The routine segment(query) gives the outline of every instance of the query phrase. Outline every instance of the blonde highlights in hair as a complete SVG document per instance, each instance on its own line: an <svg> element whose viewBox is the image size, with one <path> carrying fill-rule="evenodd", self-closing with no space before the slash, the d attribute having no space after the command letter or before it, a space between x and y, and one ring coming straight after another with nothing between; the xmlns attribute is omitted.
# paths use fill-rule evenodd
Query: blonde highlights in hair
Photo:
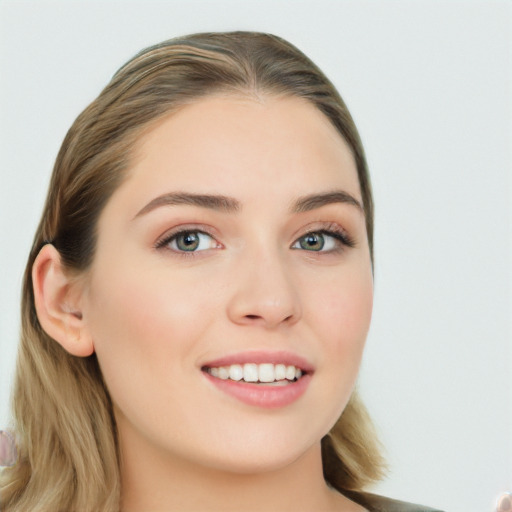
<svg viewBox="0 0 512 512"><path fill-rule="evenodd" d="M31 271L36 257L44 243L52 243L60 253L65 269L77 275L86 271L94 258L97 222L103 208L126 174L135 144L142 134L163 116L202 97L215 93L294 96L310 101L328 118L348 144L355 159L365 214L369 246L373 261L373 206L370 182L363 150L354 122L336 89L319 69L293 45L273 35L247 32L197 34L164 42L142 51L120 69L94 102L80 114L66 135L55 164L43 213L26 267L22 296L22 326L13 397L14 432L18 440L19 460L17 464L2 471L0 483L0 505L3 512L50 511L115 511L119 510L120 484L116 429L111 401L95 355L84 358L72 356L46 334L39 324L34 304ZM324 475L328 483L343 493L360 490L381 477L384 466L376 437L366 411L355 391L342 415L322 443Z"/></svg>

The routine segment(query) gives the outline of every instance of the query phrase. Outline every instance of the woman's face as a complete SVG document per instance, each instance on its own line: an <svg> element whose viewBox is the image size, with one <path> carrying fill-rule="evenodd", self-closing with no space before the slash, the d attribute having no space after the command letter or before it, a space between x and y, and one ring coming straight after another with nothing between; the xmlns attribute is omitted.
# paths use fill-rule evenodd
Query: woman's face
<svg viewBox="0 0 512 512"><path fill-rule="evenodd" d="M364 215L354 160L348 147L327 119L312 105L300 99L267 97L260 101L234 96L214 96L199 100L164 119L142 138L126 180L112 196L99 219L97 249L87 281L82 312L114 404L121 445L139 446L165 456L217 468L244 472L283 467L317 445L343 411L354 385L371 316L373 284ZM298 369L304 375L294 381Z"/></svg>

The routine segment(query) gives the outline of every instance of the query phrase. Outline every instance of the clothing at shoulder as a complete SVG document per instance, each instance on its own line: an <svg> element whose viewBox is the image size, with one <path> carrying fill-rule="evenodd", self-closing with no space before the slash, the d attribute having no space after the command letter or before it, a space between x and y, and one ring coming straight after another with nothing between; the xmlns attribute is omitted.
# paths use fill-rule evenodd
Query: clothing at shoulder
<svg viewBox="0 0 512 512"><path fill-rule="evenodd" d="M346 496L364 507L370 512L443 512L439 510L421 505L400 501L369 493L351 492L346 492Z"/></svg>

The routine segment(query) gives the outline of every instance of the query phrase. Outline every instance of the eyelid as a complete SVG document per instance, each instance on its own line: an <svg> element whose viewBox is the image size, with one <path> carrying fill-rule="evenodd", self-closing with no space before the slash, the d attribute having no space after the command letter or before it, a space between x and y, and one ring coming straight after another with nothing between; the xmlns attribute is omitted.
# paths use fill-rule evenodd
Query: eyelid
<svg viewBox="0 0 512 512"><path fill-rule="evenodd" d="M310 234L321 234L329 236L337 240L341 246L337 249L326 251L308 251L304 249L300 249L307 252L316 253L330 253L343 250L347 248L351 248L355 247L356 243L353 237L341 226L337 223L331 222L318 222L308 226L302 235L295 239L293 243L292 248L303 238Z"/></svg>
<svg viewBox="0 0 512 512"><path fill-rule="evenodd" d="M177 226L166 232L156 240L153 246L156 249L164 249L171 241L179 235L185 233L197 233L206 235L215 240L217 244L221 245L216 236L208 226L193 224L186 224ZM202 252L200 251L191 251L190 253L186 253L186 251L179 251L169 248L169 250L179 254L185 254L189 255L195 252Z"/></svg>

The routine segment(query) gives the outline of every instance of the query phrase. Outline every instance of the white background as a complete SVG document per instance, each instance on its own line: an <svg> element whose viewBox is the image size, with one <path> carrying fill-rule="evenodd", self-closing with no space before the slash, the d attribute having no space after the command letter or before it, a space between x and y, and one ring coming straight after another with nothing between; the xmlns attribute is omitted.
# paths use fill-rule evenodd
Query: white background
<svg viewBox="0 0 512 512"><path fill-rule="evenodd" d="M141 48L171 37L199 31L247 29L272 32L289 39L313 59L335 83L353 113L367 151L376 198L376 293L374 318L360 380L361 391L386 445L391 474L375 491L392 497L435 506L450 512L491 512L500 493L512 489L512 77L512 2L502 1L228 1L166 1L83 2L41 1L0 1L0 426L8 426L8 397L14 366L19 321L18 306L22 272L42 207L52 165L63 137L77 114L98 94L115 70Z"/></svg>

